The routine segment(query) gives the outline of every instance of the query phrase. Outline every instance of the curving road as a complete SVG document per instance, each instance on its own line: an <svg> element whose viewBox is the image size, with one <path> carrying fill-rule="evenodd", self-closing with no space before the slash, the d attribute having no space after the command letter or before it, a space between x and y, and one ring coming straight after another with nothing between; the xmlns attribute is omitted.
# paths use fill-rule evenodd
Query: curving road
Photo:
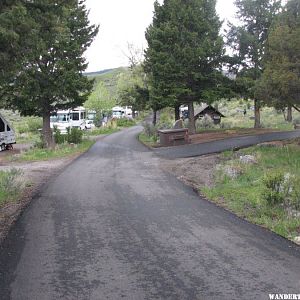
<svg viewBox="0 0 300 300"><path fill-rule="evenodd" d="M220 140L198 144L193 144L174 147L169 147L159 148L155 149L155 153L160 156L166 158L172 159L177 158L183 158L192 157L209 154L222 152L228 150L232 150L236 148L243 148L247 147L261 143L275 141L291 139L300 137L300 130L294 130L296 131L291 131L275 132L256 135L228 138Z"/></svg>
<svg viewBox="0 0 300 300"><path fill-rule="evenodd" d="M97 143L86 153L70 165L58 176L48 183L19 220L0 250L0 299L29 300L134 299L211 299L215 300L254 299L269 299L268 293L300 293L300 252L298 247L270 232L246 222L202 199L176 179L160 170L160 159L137 142L135 136L141 128L135 127L107 137Z"/></svg>

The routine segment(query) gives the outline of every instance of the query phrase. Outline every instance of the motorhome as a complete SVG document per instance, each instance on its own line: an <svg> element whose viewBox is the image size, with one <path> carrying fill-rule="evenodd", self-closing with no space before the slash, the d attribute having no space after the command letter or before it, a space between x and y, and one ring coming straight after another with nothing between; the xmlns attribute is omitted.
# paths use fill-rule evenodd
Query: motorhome
<svg viewBox="0 0 300 300"><path fill-rule="evenodd" d="M128 106L123 107L117 106L112 108L112 117L115 118L119 119L120 118L132 118L132 108Z"/></svg>
<svg viewBox="0 0 300 300"><path fill-rule="evenodd" d="M14 144L16 143L15 134L14 130L13 129L7 120L0 114L0 151L9 150L7 149L12 149Z"/></svg>
<svg viewBox="0 0 300 300"><path fill-rule="evenodd" d="M81 107L77 107L77 108L66 110L57 110L59 111L53 113L50 118L50 127L52 128L56 127L62 134L66 134L67 132L67 128L81 128L83 123L85 123L86 119L86 113L85 108Z"/></svg>

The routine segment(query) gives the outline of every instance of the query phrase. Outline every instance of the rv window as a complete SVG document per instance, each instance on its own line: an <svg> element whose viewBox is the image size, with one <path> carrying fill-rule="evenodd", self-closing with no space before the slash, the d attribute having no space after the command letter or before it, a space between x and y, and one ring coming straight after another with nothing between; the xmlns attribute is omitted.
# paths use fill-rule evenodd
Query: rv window
<svg viewBox="0 0 300 300"><path fill-rule="evenodd" d="M4 132L5 130L5 125L2 119L0 117L0 132Z"/></svg>
<svg viewBox="0 0 300 300"><path fill-rule="evenodd" d="M11 131L10 127L7 125L7 131Z"/></svg>
<svg viewBox="0 0 300 300"><path fill-rule="evenodd" d="M81 119L85 119L85 112L81 112Z"/></svg>
<svg viewBox="0 0 300 300"><path fill-rule="evenodd" d="M72 113L72 120L77 121L79 120L79 113Z"/></svg>

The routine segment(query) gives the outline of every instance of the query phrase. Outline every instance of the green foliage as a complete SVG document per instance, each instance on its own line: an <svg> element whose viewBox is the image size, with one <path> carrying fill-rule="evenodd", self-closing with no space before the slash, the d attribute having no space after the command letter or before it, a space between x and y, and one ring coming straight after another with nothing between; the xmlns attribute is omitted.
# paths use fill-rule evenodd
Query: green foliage
<svg viewBox="0 0 300 300"><path fill-rule="evenodd" d="M268 39L267 49L265 57L265 70L261 80L258 86L258 94L260 98L266 101L269 105L273 105L279 108L283 108L292 105L300 105L300 79L299 75L300 71L300 60L299 56L300 48L300 9L299 0L290 0L287 3L283 11L270 32Z"/></svg>
<svg viewBox="0 0 300 300"><path fill-rule="evenodd" d="M263 196L265 198L269 205L277 205L283 203L284 201L283 185L284 183L284 174L280 172L276 172L276 173L266 175L264 179L263 178L263 182L266 187L266 191L264 191Z"/></svg>
<svg viewBox="0 0 300 300"><path fill-rule="evenodd" d="M31 24L30 34L27 38L22 49L22 54L20 60L18 76L11 77L11 80L7 80L2 90L5 91L5 99L10 107L17 109L24 115L34 115L43 117L44 123L44 141L47 146L52 146L52 135L49 125L50 113L56 110L78 106L85 102L92 88L93 84L83 73L87 66L84 56L84 53L90 45L98 31L98 28L89 24L88 13L84 4L85 1L64 1L41 0L37 5L32 5L31 1L22 1L22 8L26 13L26 22Z"/></svg>
<svg viewBox="0 0 300 300"><path fill-rule="evenodd" d="M82 142L83 132L83 131L78 128L67 128L67 130L66 141L70 144L80 144Z"/></svg>
<svg viewBox="0 0 300 300"><path fill-rule="evenodd" d="M115 106L116 102L111 96L104 83L100 81L95 87L92 93L87 100L84 105L88 110L92 110L96 111L98 115L103 111L110 110Z"/></svg>
<svg viewBox="0 0 300 300"><path fill-rule="evenodd" d="M65 141L65 136L61 134L60 130L58 130L56 126L55 126L53 130L54 138L56 144L63 144Z"/></svg>
<svg viewBox="0 0 300 300"><path fill-rule="evenodd" d="M120 127L129 127L134 126L136 125L135 121L131 119L121 118L122 119L117 119L117 126Z"/></svg>
<svg viewBox="0 0 300 300"><path fill-rule="evenodd" d="M11 82L20 71L22 68L22 63L24 62L23 55L28 46L31 34L30 34L32 27L32 23L24 6L21 2L12 0L13 1L1 1L0 6L0 82L1 90L0 88L1 107L5 99L3 96L6 92L7 84Z"/></svg>
<svg viewBox="0 0 300 300"><path fill-rule="evenodd" d="M219 71L223 58L223 41L219 33L221 23L216 13L215 8L216 1L203 1L195 0L189 1L175 0L165 1L161 6L157 1L155 2L153 22L148 28L146 32L146 38L149 46L145 53L145 70L149 79L149 89L151 106L155 111L167 106L174 107L179 104L201 100L209 102L212 102L211 96L223 77Z"/></svg>
<svg viewBox="0 0 300 300"><path fill-rule="evenodd" d="M30 117L32 118L28 118L27 122L28 130L29 132L36 133L42 128L42 120L39 118L34 118Z"/></svg>
<svg viewBox="0 0 300 300"><path fill-rule="evenodd" d="M85 152L86 151L93 145L95 141L89 140L83 140L81 144L76 145L78 144L70 145L65 143L56 146L55 149L43 148L45 149L38 148L34 148L27 151L21 154L20 156L16 157L12 157L13 160L22 161L37 161L53 159L67 157Z"/></svg>
<svg viewBox="0 0 300 300"><path fill-rule="evenodd" d="M23 174L23 173L20 169L12 168L11 170L7 171L0 171L0 207L8 201L8 200L13 199L17 196L20 191L22 187L21 182L20 180Z"/></svg>
<svg viewBox="0 0 300 300"><path fill-rule="evenodd" d="M238 10L237 15L240 24L239 26L231 25L230 31L228 32L227 39L228 45L230 45L234 54L231 60L231 69L233 69L237 75L236 82L236 90L241 96L255 100L255 106L258 113L261 105L257 100L258 96L256 94L257 86L263 70L263 56L265 52L266 43L271 25L274 19L279 12L281 7L281 0L255 0L251 1L247 0L236 0L235 4ZM260 127L259 113L255 114L255 127Z"/></svg>
<svg viewBox="0 0 300 300"><path fill-rule="evenodd" d="M119 77L123 75L122 74L127 72L128 68L121 67L119 68L113 69L100 72L98 75L98 73L86 74L89 79L94 81L94 90L97 89L98 85L103 83L108 91L111 99L116 99L117 97L117 88Z"/></svg>
<svg viewBox="0 0 300 300"><path fill-rule="evenodd" d="M296 142L292 141L290 145L283 147L274 147L260 146L248 148L238 152L226 152L225 164L231 163L235 165L241 165L238 161L239 156L247 154L254 155L257 160L257 164L248 165L243 167L243 172L237 177L230 180L217 181L212 188L206 188L202 191L208 198L220 203L241 216L257 224L260 224L286 237L292 237L298 234L298 230L300 226L300 218L289 213L291 209L299 209L300 195L299 181L300 179L300 149ZM216 179L219 178L217 170Z"/></svg>
<svg viewBox="0 0 300 300"><path fill-rule="evenodd" d="M158 134L157 127L147 122L143 124L144 129L144 133L147 137L151 137L153 139L157 140Z"/></svg>
<svg viewBox="0 0 300 300"><path fill-rule="evenodd" d="M106 127L100 127L102 128L97 128L90 131L85 132L85 135L88 136L94 136L110 134L117 132L121 129L118 128Z"/></svg>
<svg viewBox="0 0 300 300"><path fill-rule="evenodd" d="M145 109L149 103L149 91L147 85L143 68L140 64L129 69L125 73L120 74L117 85L117 101L119 105L124 106L131 106L133 111L141 111Z"/></svg>

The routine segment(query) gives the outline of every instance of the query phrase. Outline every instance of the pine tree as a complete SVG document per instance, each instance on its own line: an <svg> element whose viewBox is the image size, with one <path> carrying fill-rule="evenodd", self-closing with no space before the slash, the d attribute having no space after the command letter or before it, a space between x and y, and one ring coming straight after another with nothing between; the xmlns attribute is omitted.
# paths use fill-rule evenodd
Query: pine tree
<svg viewBox="0 0 300 300"><path fill-rule="evenodd" d="M4 0L0 2L0 92L1 106L4 106L5 95L8 84L12 82L15 77L20 71L22 63L22 57L27 48L29 35L32 28L32 24L28 18L25 8L20 1L8 0Z"/></svg>
<svg viewBox="0 0 300 300"><path fill-rule="evenodd" d="M256 128L260 127L260 108L261 104L255 95L256 85L262 74L263 70L263 60L265 49L267 39L272 22L281 9L281 0L236 0L235 4L238 10L237 16L241 25L237 26L232 25L227 37L228 43L232 48L235 56L237 75L237 82L240 92L243 96L254 100L255 112L255 122L254 127Z"/></svg>
<svg viewBox="0 0 300 300"><path fill-rule="evenodd" d="M272 28L268 39L267 48L265 59L265 70L258 87L258 96L269 104L281 109L288 107L288 112L292 106L296 109L299 110L298 106L300 106L300 59L299 55L300 51L300 0L289 0L277 21ZM291 121L291 114L288 120Z"/></svg>
<svg viewBox="0 0 300 300"><path fill-rule="evenodd" d="M83 55L97 33L98 27L89 24L88 15L85 5L85 1L81 1L71 0L67 1L61 0L40 0L38 1L24 1L24 5L28 18L32 24L30 39L28 39L27 48L23 53L21 70L15 77L12 82L8 83L8 92L6 96L9 102L9 106L20 111L23 115L34 115L43 117L43 137L45 146L50 147L54 144L50 127L50 118L51 112L61 109L71 108L80 105L86 101L88 96L91 91L93 84L83 73L88 66Z"/></svg>
<svg viewBox="0 0 300 300"><path fill-rule="evenodd" d="M150 100L154 109L160 109L167 106L177 107L181 104L188 103L189 107L190 123L189 130L192 135L195 131L195 127L193 106L193 102L205 101L210 102L215 94L211 92L217 85L221 77L219 70L221 65L223 53L223 41L219 34L221 24L215 10L216 1L200 0L192 0L188 1L180 0L165 0L162 5L155 1L153 22L148 28L146 32L146 37L148 44L148 48L145 53L145 70L149 77L150 89Z"/></svg>

